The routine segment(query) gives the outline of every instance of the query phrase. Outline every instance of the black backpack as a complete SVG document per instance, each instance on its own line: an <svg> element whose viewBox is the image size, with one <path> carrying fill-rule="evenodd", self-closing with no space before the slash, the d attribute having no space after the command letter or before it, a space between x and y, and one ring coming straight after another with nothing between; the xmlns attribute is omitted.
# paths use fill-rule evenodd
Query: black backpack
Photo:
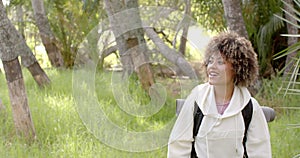
<svg viewBox="0 0 300 158"><path fill-rule="evenodd" d="M244 156L242 157L247 158L248 158L247 152L246 149L246 144L245 144L247 140L247 131L249 127L250 122L251 122L253 110L253 106L251 100L250 98L250 100L247 105L246 105L242 111L242 113L245 125L244 138L243 138ZM195 100L194 107L195 105L194 114L194 120L193 135L194 139L197 134L203 118L204 116L198 105ZM194 146L194 140L192 143L191 158L197 158L196 152Z"/></svg>

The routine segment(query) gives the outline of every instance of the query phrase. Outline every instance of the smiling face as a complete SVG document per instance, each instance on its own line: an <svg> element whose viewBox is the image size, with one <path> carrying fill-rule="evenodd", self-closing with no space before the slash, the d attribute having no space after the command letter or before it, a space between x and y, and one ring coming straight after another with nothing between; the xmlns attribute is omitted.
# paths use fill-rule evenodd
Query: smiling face
<svg viewBox="0 0 300 158"><path fill-rule="evenodd" d="M234 84L234 72L232 66L232 64L224 60L224 59L219 52L217 53L213 53L210 57L207 62L207 70L208 80L209 84L217 86L221 86L232 85Z"/></svg>

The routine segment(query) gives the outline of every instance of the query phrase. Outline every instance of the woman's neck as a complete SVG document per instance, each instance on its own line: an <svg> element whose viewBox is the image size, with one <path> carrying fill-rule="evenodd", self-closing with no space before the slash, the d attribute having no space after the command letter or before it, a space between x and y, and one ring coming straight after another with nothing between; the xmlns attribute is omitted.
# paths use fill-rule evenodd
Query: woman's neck
<svg viewBox="0 0 300 158"><path fill-rule="evenodd" d="M221 105L221 104L225 104L229 103L233 94L234 89L234 85L227 85L225 86L214 86L214 91L216 104Z"/></svg>

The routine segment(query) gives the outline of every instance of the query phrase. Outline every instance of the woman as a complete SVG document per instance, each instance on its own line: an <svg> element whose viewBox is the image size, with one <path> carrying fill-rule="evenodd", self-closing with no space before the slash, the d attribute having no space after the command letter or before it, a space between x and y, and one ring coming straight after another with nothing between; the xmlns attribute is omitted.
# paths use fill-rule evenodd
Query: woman
<svg viewBox="0 0 300 158"><path fill-rule="evenodd" d="M256 79L258 72L258 67L256 55L249 41L233 32L227 32L214 37L209 43L205 52L205 66L208 79L208 82L195 87L187 98L173 128L169 141L168 148L168 158L188 158L191 154L192 143L195 139L195 150L199 158L240 158L244 157L244 149L243 142L245 126L244 120L241 112L251 99L253 107L252 118L247 131L246 150L248 157L253 158L272 158L269 132L267 123L259 104L250 94L246 87L250 85ZM193 139L194 107L195 101L197 103L204 116L197 135Z"/></svg>

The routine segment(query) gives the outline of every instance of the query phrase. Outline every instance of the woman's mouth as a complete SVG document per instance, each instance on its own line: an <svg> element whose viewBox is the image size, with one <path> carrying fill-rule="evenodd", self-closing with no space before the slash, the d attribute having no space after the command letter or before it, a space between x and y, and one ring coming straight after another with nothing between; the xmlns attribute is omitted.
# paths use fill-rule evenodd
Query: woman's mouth
<svg viewBox="0 0 300 158"><path fill-rule="evenodd" d="M209 77L214 77L218 76L218 73L214 72L209 72Z"/></svg>

